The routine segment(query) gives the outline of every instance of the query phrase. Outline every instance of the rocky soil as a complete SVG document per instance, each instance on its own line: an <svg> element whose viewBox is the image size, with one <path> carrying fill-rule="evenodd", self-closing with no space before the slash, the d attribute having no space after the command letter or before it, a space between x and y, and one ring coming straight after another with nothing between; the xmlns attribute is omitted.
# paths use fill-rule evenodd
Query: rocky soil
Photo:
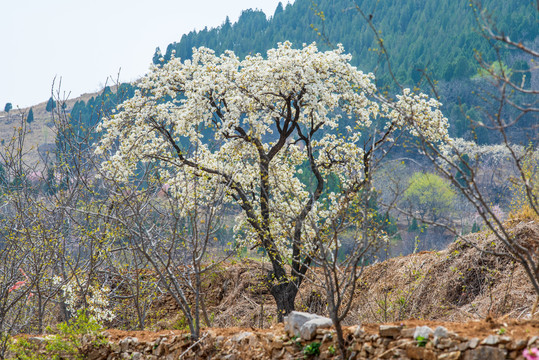
<svg viewBox="0 0 539 360"><path fill-rule="evenodd" d="M536 296L522 268L507 258L484 255L479 249L495 249L493 236L486 231L468 236L469 243L455 242L444 251L426 252L393 258L367 267L353 296L352 310L346 321L345 336L349 359L399 358L404 359L524 359L522 351L539 346L539 319L532 320L531 310ZM319 327L309 336L292 333L276 322L275 306L267 288L262 285L261 279L266 276L269 265L261 261L245 260L224 265L207 284L205 291L208 311L214 315L212 326L204 329L199 340L194 341L185 331L176 330L182 314L171 299L165 298L156 304L153 331L124 331L112 328L105 332L109 344L97 348L85 347L87 358L95 360L134 359L333 359L339 354L334 329ZM296 309L327 316L323 291L307 280L297 298ZM510 230L525 246L536 253L539 246L539 223L530 220L515 222ZM34 342L46 344L44 337L28 338Z"/></svg>
<svg viewBox="0 0 539 360"><path fill-rule="evenodd" d="M418 359L473 360L524 359L522 354L525 349L539 346L539 321L494 320L490 319L463 323L410 320L396 323L382 324L369 324L346 327L345 332L349 359ZM108 330L106 334L110 342L105 346L87 351L87 358L93 360L131 359L135 360L152 359L226 359L230 360L249 359L326 359L338 358L338 350L333 329L320 328L315 331L313 339L307 340L293 336L280 324L267 329L231 328L210 328L205 330L197 342L191 341L188 334L171 330L156 332ZM44 341L40 338L30 338L31 341Z"/></svg>
<svg viewBox="0 0 539 360"><path fill-rule="evenodd" d="M428 251L394 258L366 267L353 296L353 305L345 323L351 325L362 323L385 323L413 318L457 322L485 319L489 317L502 317L522 320L531 318L530 311L536 299L535 293L522 267L508 258L491 256L483 254L477 249L500 250L493 246L495 239L487 231L467 236L469 243L455 242L443 251ZM267 287L262 284L270 268L269 264L262 261L244 259L240 262L228 264L217 271L205 290L208 312L214 315L213 327L247 327L266 328L276 324L276 307ZM327 316L326 301L323 290L307 279L302 286L296 300L296 310ZM159 311L155 318L156 330L173 328L181 316L179 308L172 299L164 297L156 306ZM539 247L539 224L531 220L514 222L511 230L517 238L524 239L532 247Z"/></svg>

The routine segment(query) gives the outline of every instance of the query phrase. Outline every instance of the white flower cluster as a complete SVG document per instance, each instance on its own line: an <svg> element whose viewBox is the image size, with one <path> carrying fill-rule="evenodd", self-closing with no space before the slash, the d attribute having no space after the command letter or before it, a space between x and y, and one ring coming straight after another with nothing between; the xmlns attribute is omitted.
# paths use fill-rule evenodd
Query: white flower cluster
<svg viewBox="0 0 539 360"><path fill-rule="evenodd" d="M497 165L511 158L511 151L519 158L525 154L526 150L523 146L514 144L508 145L504 144L484 145L479 145L472 141L468 141L461 138L457 138L453 140L452 145L453 150L452 155L452 161L458 161L458 154L462 155L466 154L473 161L480 161L483 163L488 163L492 165ZM539 151L535 151L534 157L539 155Z"/></svg>
<svg viewBox="0 0 539 360"><path fill-rule="evenodd" d="M344 53L342 46L332 51L320 52L314 43L295 50L288 41L269 51L265 58L258 54L241 60L231 51L218 57L208 48L195 49L191 60L174 59L153 69L140 81L136 95L119 106L117 115L104 119L99 129L106 132L96 151L101 154L112 153L102 166L108 176L125 182L129 179L140 162L154 162L160 165L160 177L165 181L170 193L193 202L195 198L209 198L218 186L226 187L230 199L241 205L248 201L251 214L242 211L237 220L236 230L244 230L244 237L237 240L252 244L258 237L253 222L253 213L258 224L265 222L261 207L263 173L260 165L271 156L267 164L269 222L271 236L282 254L287 254L296 226L294 222L311 198L315 184L311 168L307 166L308 174L303 174L306 164L313 160L326 182L330 175L336 175L344 189L358 183L363 179L363 147L360 130L369 127L375 118L382 116L397 126L391 128L407 128L413 134L422 134L430 140L443 142L448 140L447 121L438 109L440 104L424 95L404 92L394 106L379 105L373 74L366 74L350 65L351 56ZM302 240L314 235L313 224L324 224L327 218L341 210L344 194L334 194L314 202L302 226ZM196 194L192 185L196 177ZM245 198L238 198L240 189Z"/></svg>
<svg viewBox="0 0 539 360"><path fill-rule="evenodd" d="M88 314L99 323L112 320L116 317L109 308L109 301L107 295L111 290L107 287L103 287L97 284L93 284L88 287L88 295L82 300L82 293L75 291L75 282L72 280L61 286L65 303L69 312L75 315L85 300L87 306L86 310ZM52 282L57 285L62 283L61 277L55 277Z"/></svg>
<svg viewBox="0 0 539 360"><path fill-rule="evenodd" d="M396 96L398 100L392 105L392 109L388 115L391 122L387 125L394 124L401 128L406 128L412 136L420 137L432 144L436 144L444 146L451 143L452 140L449 135L448 130L449 126L448 121L439 109L442 104L435 99L429 97L425 94L415 94L409 89L403 89L403 94Z"/></svg>

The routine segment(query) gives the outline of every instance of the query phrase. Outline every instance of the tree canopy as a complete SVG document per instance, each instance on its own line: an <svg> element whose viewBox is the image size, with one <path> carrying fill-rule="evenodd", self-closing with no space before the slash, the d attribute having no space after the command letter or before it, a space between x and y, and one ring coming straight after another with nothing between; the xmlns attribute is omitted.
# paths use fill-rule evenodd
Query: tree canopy
<svg viewBox="0 0 539 360"><path fill-rule="evenodd" d="M404 194L404 199L410 204L410 208L419 212L421 218L436 222L440 218L447 215L451 208L456 195L450 186L448 181L433 173L423 173L417 172L412 177L408 188Z"/></svg>
<svg viewBox="0 0 539 360"><path fill-rule="evenodd" d="M48 101L46 105L46 111L48 112L52 112L52 110L56 108L56 103L53 98L52 96L51 96Z"/></svg>
<svg viewBox="0 0 539 360"><path fill-rule="evenodd" d="M240 60L231 50L220 56L206 48L196 49L191 60L174 59L153 69L140 83L134 97L123 103L121 112L105 120L98 128L106 131L96 151L100 154L111 151L111 157L102 164L108 176L125 181L133 177L140 163L156 165L170 195L192 200L209 198L219 188L225 188L230 202L241 207L235 226L238 244L263 247L273 267L273 282L271 290L281 314L292 311L295 295L318 247L312 240L326 227L333 226L332 219L350 207L368 184L372 163L376 153L400 128L415 134L419 131L433 142L443 142L448 139L447 122L438 108L440 104L436 100L404 90L394 103L386 102L377 92L373 75L364 73L350 64L351 56L344 53L343 48L321 53L314 44L295 50L290 42L286 42L267 52L267 56L256 55ZM321 196L332 176L339 179L338 191ZM196 177L197 189L181 186ZM385 119L383 128L374 128L374 119ZM301 182L304 170L310 173L311 182ZM374 131L376 140L367 140ZM326 247L337 245L329 241ZM292 265L289 274L287 264Z"/></svg>
<svg viewBox="0 0 539 360"><path fill-rule="evenodd" d="M26 120L29 124L33 122L34 120L34 115L33 110L31 107L30 109L27 116Z"/></svg>

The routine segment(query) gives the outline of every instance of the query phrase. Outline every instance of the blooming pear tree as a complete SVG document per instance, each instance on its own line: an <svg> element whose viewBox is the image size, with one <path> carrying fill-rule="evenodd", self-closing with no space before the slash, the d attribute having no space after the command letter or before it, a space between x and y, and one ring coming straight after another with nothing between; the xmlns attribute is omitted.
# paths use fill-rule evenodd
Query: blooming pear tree
<svg viewBox="0 0 539 360"><path fill-rule="evenodd" d="M104 120L98 129L105 132L96 152L107 157L103 164L104 173L121 181L128 181L135 176L138 166L142 163L156 165L170 195L188 199L193 203L210 196L219 188L226 192L227 201L239 206L235 229L237 245L263 247L271 263L270 291L276 302L280 317L294 309L295 297L314 256L320 249L320 243L313 240L318 231L331 223L331 219L353 203L352 199L360 193L370 175L370 165L380 148L390 141L397 130L406 129L413 135L420 131L431 140L443 144L448 141L447 122L439 110L437 101L404 90L395 102L386 101L376 90L373 74L366 74L350 65L351 56L344 53L343 47L321 53L314 44L295 49L287 41L268 51L266 58L258 54L240 60L231 50L218 57L208 48L194 49L192 60L173 59L154 68L140 81L136 95L119 106L118 113ZM338 190L328 191L328 178L338 178ZM180 184L193 183L188 179L196 179L199 188L196 192Z"/></svg>

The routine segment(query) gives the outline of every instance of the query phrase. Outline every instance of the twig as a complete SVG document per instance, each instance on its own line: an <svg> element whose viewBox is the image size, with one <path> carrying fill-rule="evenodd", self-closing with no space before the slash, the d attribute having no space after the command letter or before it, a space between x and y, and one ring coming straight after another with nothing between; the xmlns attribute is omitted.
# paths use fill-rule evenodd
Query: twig
<svg viewBox="0 0 539 360"><path fill-rule="evenodd" d="M395 349L399 348L405 345L411 344L415 341L411 340L408 340L410 341L405 342L391 348L380 354L375 357L377 358L381 358L385 355L389 353Z"/></svg>
<svg viewBox="0 0 539 360"><path fill-rule="evenodd" d="M178 359L182 359L184 355L185 355L194 347L204 339L207 337L208 333L205 333L202 337L185 350L178 358Z"/></svg>

